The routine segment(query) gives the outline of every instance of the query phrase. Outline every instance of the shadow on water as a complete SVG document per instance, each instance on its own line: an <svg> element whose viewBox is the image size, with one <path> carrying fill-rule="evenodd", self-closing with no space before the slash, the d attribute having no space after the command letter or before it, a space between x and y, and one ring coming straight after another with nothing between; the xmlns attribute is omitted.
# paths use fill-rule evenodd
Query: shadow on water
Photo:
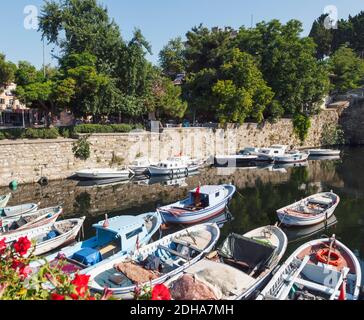
<svg viewBox="0 0 364 320"><path fill-rule="evenodd" d="M168 204L184 198L189 190L194 188L199 184L210 184L233 183L238 190L229 207L231 213L234 218L233 223L227 219L222 225L222 239L233 233L243 234L252 229L277 222L276 210L316 192L332 190L341 197L341 202L335 212L337 222L322 226L316 226L318 230L287 230L291 239L287 255L291 253L300 245L314 238L335 233L338 239L342 241L363 259L364 253L364 148L345 148L342 159L331 159L320 161L310 161L302 166L283 166L277 167L269 165L246 168L214 168L206 169L196 176L155 179L142 178L129 182L119 182L80 185L78 181L69 180L52 182L47 186L32 185L20 186L11 199L10 205L41 201L43 208L63 203L66 218L72 217L87 216L85 224L85 237L93 236L92 224L102 220L107 212L110 217L118 215L135 215L155 210L158 206ZM0 195L10 191L6 188L1 188Z"/></svg>

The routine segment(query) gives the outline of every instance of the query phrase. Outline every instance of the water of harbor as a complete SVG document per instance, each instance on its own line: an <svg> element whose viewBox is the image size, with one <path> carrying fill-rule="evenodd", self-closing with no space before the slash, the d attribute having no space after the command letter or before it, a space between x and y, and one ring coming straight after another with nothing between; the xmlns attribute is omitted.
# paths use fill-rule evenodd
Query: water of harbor
<svg viewBox="0 0 364 320"><path fill-rule="evenodd" d="M335 213L335 217L325 224L307 228L285 230L290 241L287 256L302 244L323 235L336 234L337 238L353 250L363 264L364 255L364 148L344 148L341 159L334 159L310 161L306 165L294 167L273 166L242 168L205 168L198 175L169 179L142 179L129 182L115 182L107 184L94 185L84 182L69 180L51 182L48 186L32 185L22 185L14 193L9 205L33 202L41 202L41 208L62 204L65 211L63 218L87 216L83 232L85 237L93 236L92 224L104 219L105 213L111 217L119 215L135 215L155 210L158 206L168 204L184 198L189 190L201 184L212 184L233 183L238 190L229 207L230 213L214 219L222 226L222 240L232 233L243 234L250 230L277 222L276 210L280 208L317 192L332 190L341 197L341 201ZM8 193L9 189L0 187L0 194Z"/></svg>

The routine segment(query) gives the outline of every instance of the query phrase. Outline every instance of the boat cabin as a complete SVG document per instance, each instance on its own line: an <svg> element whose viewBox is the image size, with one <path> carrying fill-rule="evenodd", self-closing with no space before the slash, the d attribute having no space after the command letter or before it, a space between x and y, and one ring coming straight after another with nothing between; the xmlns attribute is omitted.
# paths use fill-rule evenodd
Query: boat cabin
<svg viewBox="0 0 364 320"><path fill-rule="evenodd" d="M160 162L158 165L159 168L166 169L173 169L180 168L181 166L181 162L179 161L165 160L167 161Z"/></svg>
<svg viewBox="0 0 364 320"><path fill-rule="evenodd" d="M238 153L241 155L255 155L259 153L259 149L257 148L252 147L248 147L246 148L245 148Z"/></svg>
<svg viewBox="0 0 364 320"><path fill-rule="evenodd" d="M262 148L260 151L260 153L270 156L281 156L285 154L288 148L288 146L282 145L274 145L269 148Z"/></svg>
<svg viewBox="0 0 364 320"><path fill-rule="evenodd" d="M226 191L224 187L222 186L204 186L200 188L200 192L198 194L197 189L197 188L189 192L189 204L195 205L195 206L204 208L213 206L218 204L222 202L226 196Z"/></svg>
<svg viewBox="0 0 364 320"><path fill-rule="evenodd" d="M148 236L148 226L146 221L144 218L131 216L122 216L108 219L109 226L105 227L104 226L105 221L102 221L92 226L96 229L96 237L93 242L96 243L96 247L91 247L87 241L84 244L83 248L79 251L73 254L72 259L82 264L86 267L94 265L120 252L138 249L139 243Z"/></svg>

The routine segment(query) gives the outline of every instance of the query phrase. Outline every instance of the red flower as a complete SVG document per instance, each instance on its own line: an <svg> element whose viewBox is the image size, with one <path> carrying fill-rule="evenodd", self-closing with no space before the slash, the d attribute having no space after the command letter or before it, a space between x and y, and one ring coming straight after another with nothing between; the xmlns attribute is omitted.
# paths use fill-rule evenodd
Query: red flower
<svg viewBox="0 0 364 320"><path fill-rule="evenodd" d="M97 299L93 296L91 296L87 299L90 300L95 301Z"/></svg>
<svg viewBox="0 0 364 320"><path fill-rule="evenodd" d="M103 295L101 299L102 300L108 300L112 297L113 293L109 288L105 287L104 290Z"/></svg>
<svg viewBox="0 0 364 320"><path fill-rule="evenodd" d="M16 243L14 244L14 248L17 253L18 253L22 256L26 255L28 251L31 247L31 243L27 237L20 237Z"/></svg>
<svg viewBox="0 0 364 320"><path fill-rule="evenodd" d="M52 293L51 298L51 300L58 300L60 301L65 300L65 296L57 294L58 293Z"/></svg>
<svg viewBox="0 0 364 320"><path fill-rule="evenodd" d="M171 295L169 290L165 285L161 284L154 286L152 293L152 300L171 300Z"/></svg>
<svg viewBox="0 0 364 320"><path fill-rule="evenodd" d="M12 267L13 269L18 271L19 275L24 278L27 278L32 271L32 269L19 260L14 259L12 263Z"/></svg>
<svg viewBox="0 0 364 320"><path fill-rule="evenodd" d="M7 247L6 242L6 238L5 238L1 240L0 241L0 255L4 254L6 250Z"/></svg>
<svg viewBox="0 0 364 320"><path fill-rule="evenodd" d="M70 297L74 300L79 300L79 296L76 294L70 294Z"/></svg>
<svg viewBox="0 0 364 320"><path fill-rule="evenodd" d="M76 286L76 290L78 294L80 297L84 297L87 292L88 288L88 284L89 282L90 276L86 275L76 275L75 279L70 283L75 286Z"/></svg>

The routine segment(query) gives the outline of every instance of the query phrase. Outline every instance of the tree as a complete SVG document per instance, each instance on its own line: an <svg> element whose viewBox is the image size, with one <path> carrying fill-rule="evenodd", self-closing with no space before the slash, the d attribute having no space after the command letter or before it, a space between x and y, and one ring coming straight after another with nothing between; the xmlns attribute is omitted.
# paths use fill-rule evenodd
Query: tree
<svg viewBox="0 0 364 320"><path fill-rule="evenodd" d="M0 54L0 86L5 86L10 83L14 81L15 77L16 69L17 69L16 65L11 62L6 61L6 58L4 54Z"/></svg>
<svg viewBox="0 0 364 320"><path fill-rule="evenodd" d="M230 48L233 35L233 30L230 28L221 29L217 28L209 29L202 25L193 28L186 34L187 40L185 54L187 76L185 85L183 87L183 95L193 112L198 114L199 117L208 121L217 119L213 109L214 102L212 89L218 80L218 71L224 62L226 55Z"/></svg>
<svg viewBox="0 0 364 320"><path fill-rule="evenodd" d="M364 81L364 61L358 57L354 50L347 47L343 45L330 59L329 64L330 70L333 74L332 78L331 91L338 93L344 93L351 89L359 87Z"/></svg>
<svg viewBox="0 0 364 320"><path fill-rule="evenodd" d="M318 62L315 56L315 45L312 39L307 37L302 38L300 35L302 31L302 24L296 20L292 20L283 25L277 20L273 20L267 23L263 22L257 24L256 28L250 29L241 28L235 41L240 50L248 52L254 56L256 56L260 63L260 67L264 78L275 94L275 109L279 103L285 114L290 115L300 112L304 112L308 114L313 114L318 111L318 107L328 90L329 84L327 70L322 62Z"/></svg>
<svg viewBox="0 0 364 320"><path fill-rule="evenodd" d="M98 70L104 72L112 72L116 67L117 60L124 45L120 33L119 27L114 21L109 18L107 9L99 5L96 0L66 0L58 1L53 0L44 2L39 20L39 29L42 33L42 37L48 40L48 42L60 47L63 57L75 53L92 52L97 59L96 63Z"/></svg>
<svg viewBox="0 0 364 320"><path fill-rule="evenodd" d="M326 24L329 17L329 14L322 14L318 19L314 21L309 36L313 39L316 44L316 57L319 59L323 59L327 56L331 56L333 37L332 29Z"/></svg>
<svg viewBox="0 0 364 320"><path fill-rule="evenodd" d="M220 122L225 123L229 121L243 123L248 116L260 122L264 120L263 113L265 109L271 102L274 95L264 80L262 74L256 64L253 57L247 53L242 52L237 48L230 51L227 58L220 71L220 80L215 84L212 90L217 100L217 111Z"/></svg>
<svg viewBox="0 0 364 320"><path fill-rule="evenodd" d="M170 77L171 77L173 81L176 75L185 72L186 66L186 61L184 53L185 47L181 37L179 37L170 40L166 46L160 51L159 56L159 62L162 69L165 74Z"/></svg>

